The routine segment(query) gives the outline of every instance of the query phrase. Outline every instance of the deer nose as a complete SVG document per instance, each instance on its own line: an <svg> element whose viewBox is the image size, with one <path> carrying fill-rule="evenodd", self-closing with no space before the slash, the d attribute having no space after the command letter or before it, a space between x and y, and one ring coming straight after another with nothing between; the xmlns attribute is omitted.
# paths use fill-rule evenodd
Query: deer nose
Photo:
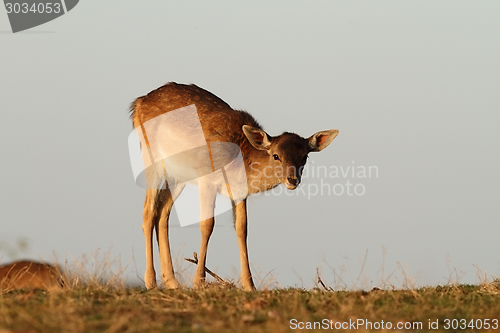
<svg viewBox="0 0 500 333"><path fill-rule="evenodd" d="M288 176L287 178L288 182L292 185L297 185L298 183L298 179L296 177L292 177Z"/></svg>

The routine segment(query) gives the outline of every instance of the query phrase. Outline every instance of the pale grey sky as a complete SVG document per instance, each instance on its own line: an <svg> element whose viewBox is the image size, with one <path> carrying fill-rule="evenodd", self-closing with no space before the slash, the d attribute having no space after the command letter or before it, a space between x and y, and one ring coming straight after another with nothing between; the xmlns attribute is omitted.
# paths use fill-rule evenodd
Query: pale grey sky
<svg viewBox="0 0 500 333"><path fill-rule="evenodd" d="M0 171L0 240L12 244L20 237L27 237L31 250L23 256L52 260L55 252L61 262L97 251L120 257L123 265L134 257L138 273L131 269L129 279L142 278L145 267L144 241L141 228L144 190L135 186L128 155L127 139L132 127L127 115L130 102L169 81L196 84L216 94L233 107L249 111L272 136L289 130L307 137L319 130L335 128L341 132L326 150L310 155L309 169L377 166L379 177L308 177L299 191L249 198L249 254L253 272L269 286L271 274L280 286L313 286L317 267L321 267L323 280L330 285L340 283L333 271L350 287L356 282L366 251L368 256L357 288L379 285L383 271L397 287L402 278L396 266L402 262L419 285L446 283L452 270L465 274L461 282L476 282L476 266L488 274L500 275L498 251L500 182L499 132L500 118L500 3L492 1L405 1L232 2L136 2L86 0L62 17L23 33L11 34L6 12L0 8L0 97L2 114L0 145L2 156ZM233 227L218 227L210 242L207 265L224 277L236 279L239 273L238 245ZM200 236L197 228L172 228L171 245L175 258L189 257L198 249ZM338 190L348 182L365 191L363 195L312 194L319 187ZM181 267L192 269L186 261Z"/></svg>

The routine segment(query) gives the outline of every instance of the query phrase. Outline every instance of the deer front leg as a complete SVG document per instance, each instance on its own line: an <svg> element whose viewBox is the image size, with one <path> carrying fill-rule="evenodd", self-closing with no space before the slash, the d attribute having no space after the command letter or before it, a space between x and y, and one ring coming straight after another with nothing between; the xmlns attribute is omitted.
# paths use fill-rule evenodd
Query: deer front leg
<svg viewBox="0 0 500 333"><path fill-rule="evenodd" d="M212 186L202 184L200 179L199 189L200 195L200 226L201 236L200 249L198 258L198 262L193 282L193 286L196 288L200 288L204 286L205 282L205 270L207 250L210 237L213 231L214 225L214 211L215 205L216 191Z"/></svg>
<svg viewBox="0 0 500 333"><path fill-rule="evenodd" d="M248 258L247 243L247 221L246 198L235 207L235 227L238 240L240 258L241 276L240 278L243 289L248 291L255 290L255 287L252 278L250 270Z"/></svg>

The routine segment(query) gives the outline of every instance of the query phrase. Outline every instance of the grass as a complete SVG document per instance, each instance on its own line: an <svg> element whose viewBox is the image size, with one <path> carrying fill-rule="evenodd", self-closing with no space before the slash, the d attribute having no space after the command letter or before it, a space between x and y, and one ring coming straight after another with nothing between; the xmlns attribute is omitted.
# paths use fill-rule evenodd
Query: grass
<svg viewBox="0 0 500 333"><path fill-rule="evenodd" d="M360 283L361 275L352 277L351 289L347 291L344 273L336 274L337 284L332 288L324 283L318 270L316 287L312 289L290 288L277 288L271 273L261 283L261 290L246 292L226 281L208 284L206 288L199 290L188 288L177 290L158 289L147 291L144 287L127 285L124 281L124 273L132 263L122 267L119 257L113 260L108 254L101 258L97 252L65 265L65 288L57 291L29 290L0 291L0 333L65 332L285 332L310 328L312 332L328 328L338 328L342 331L418 331L427 332L431 322L435 331L455 331L465 325L465 331L477 331L477 324L485 324L488 318L491 332L496 318L500 331L500 279L489 280L478 268L478 277L481 282L475 285L459 284L460 274L451 275L447 285L418 288L403 264L398 264L399 278L392 276L398 282L399 290L387 277L373 290L355 290ZM185 268L177 271L188 275ZM184 276L179 276L181 281L188 281ZM397 330L398 325L404 329Z"/></svg>
<svg viewBox="0 0 500 333"><path fill-rule="evenodd" d="M250 292L240 290L230 283L210 283L205 289L197 290L187 288L179 290L156 289L148 291L141 287L132 287L123 282L124 267L108 256L98 260L92 255L65 267L65 289L53 292L38 290L17 290L0 293L0 333L63 332L287 332L295 328L314 328L310 331L318 331L320 327L337 328L344 326L344 331L354 330L351 324L365 322L355 330L361 332L370 330L369 321L373 331L396 331L397 325L416 331L429 331L429 324L438 325L437 331L446 331L447 319L450 328L459 327L464 322L470 326L473 319L474 328L468 327L465 331L475 331L477 324L488 319L491 327L493 319L500 319L500 280L487 281L485 277L480 284L472 285L453 283L442 286L416 288L402 264L400 270L403 280L402 289L397 289L387 281L381 287L366 291L333 290L322 282L318 270L318 287L313 289L287 288L266 289ZM389 321L394 329L386 329Z"/></svg>
<svg viewBox="0 0 500 333"><path fill-rule="evenodd" d="M487 284L477 285L462 285L430 287L413 290L333 291L290 289L268 290L246 292L236 288L212 284L202 290L146 290L142 288L117 288L109 286L94 286L67 288L59 292L31 291L12 291L0 296L0 332L217 332L285 332L291 330L291 318L301 322L321 322L326 319L334 327L342 323L362 319L373 323L380 322L412 326L422 322L421 331L428 331L429 320L439 322L439 331L444 331L445 319L465 319L468 324L471 320L499 318L500 311L500 283L496 281ZM365 331L367 327L361 326L358 331Z"/></svg>

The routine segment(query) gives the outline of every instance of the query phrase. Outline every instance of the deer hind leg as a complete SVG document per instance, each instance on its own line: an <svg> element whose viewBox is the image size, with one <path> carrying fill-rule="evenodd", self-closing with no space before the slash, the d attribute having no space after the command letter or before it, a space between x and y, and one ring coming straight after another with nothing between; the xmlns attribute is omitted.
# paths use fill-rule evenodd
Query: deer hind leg
<svg viewBox="0 0 500 333"><path fill-rule="evenodd" d="M167 186L167 190L162 190L164 195L162 199L162 206L161 215L155 225L156 229L156 233L160 257L162 280L165 286L170 289L175 289L181 287L175 277L172 261L169 240L169 217L174 202L183 190L184 185L176 185L172 190Z"/></svg>
<svg viewBox="0 0 500 333"><path fill-rule="evenodd" d="M156 273L154 268L153 255L153 248L152 244L153 236L153 231L154 227L157 222L158 218L156 203L158 192L155 190L148 189L146 194L146 198L144 206L143 215L143 222L142 226L146 244L146 270L144 279L145 283L147 289L151 289L157 287L156 278Z"/></svg>
<svg viewBox="0 0 500 333"><path fill-rule="evenodd" d="M214 214L215 202L217 191L208 184L203 184L200 179L199 189L200 197L200 222L201 240L197 266L193 282L193 286L196 288L200 288L204 286L205 282L205 271L206 259L208 244L211 235L214 227Z"/></svg>
<svg viewBox="0 0 500 333"><path fill-rule="evenodd" d="M241 277L240 275L241 284L243 289L248 291L255 290L255 287L252 278L250 270L248 258L247 243L247 218L246 203L246 198L235 207L235 227L238 240L240 259Z"/></svg>

